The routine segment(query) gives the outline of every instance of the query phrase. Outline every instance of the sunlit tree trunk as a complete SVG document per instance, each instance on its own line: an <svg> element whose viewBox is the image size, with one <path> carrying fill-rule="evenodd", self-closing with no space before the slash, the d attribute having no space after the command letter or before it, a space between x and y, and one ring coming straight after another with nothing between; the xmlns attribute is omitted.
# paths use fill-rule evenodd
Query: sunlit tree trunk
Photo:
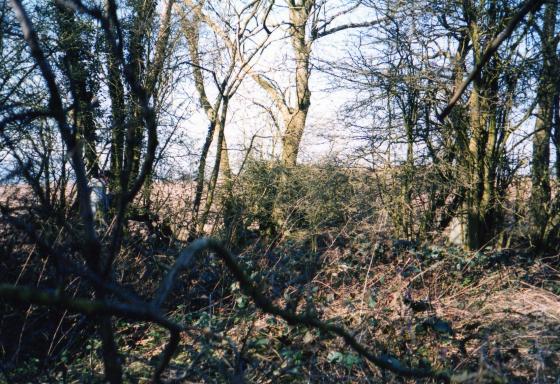
<svg viewBox="0 0 560 384"><path fill-rule="evenodd" d="M290 31L291 43L295 60L295 86L296 90L295 97L295 105L283 113L283 118L285 127L285 131L282 140L283 146L281 159L283 167L290 168L296 166L301 141L305 128L307 117L309 111L311 94L309 87L310 68L309 67L312 40L306 38L306 27L308 23L311 9L313 1L308 0L300 3L293 2L289 2Z"/></svg>
<svg viewBox="0 0 560 384"><path fill-rule="evenodd" d="M532 239L537 247L541 248L544 244L551 213L550 157L550 142L553 129L553 122L554 102L558 94L558 57L556 52L557 42L555 42L555 25L557 16L558 4L555 0L546 4L541 40L541 47L543 63L537 93L537 109L533 142L531 177L532 182L530 207L532 226Z"/></svg>
<svg viewBox="0 0 560 384"><path fill-rule="evenodd" d="M498 113L507 113L508 105L500 105L498 80L501 73L496 59L487 65L484 70L473 82L473 86L469 100L469 122L470 136L468 144L468 151L464 161L467 178L465 206L466 204L466 233L467 247L472 250L479 249L488 244L495 234L498 222L497 216L496 171L498 167L498 154L500 150L497 146L498 131L504 129L503 125L498 126ZM484 47L481 46L484 32L474 19L469 26L470 37L473 47L473 53L476 63L481 58ZM496 17L494 13L489 12L488 18Z"/></svg>

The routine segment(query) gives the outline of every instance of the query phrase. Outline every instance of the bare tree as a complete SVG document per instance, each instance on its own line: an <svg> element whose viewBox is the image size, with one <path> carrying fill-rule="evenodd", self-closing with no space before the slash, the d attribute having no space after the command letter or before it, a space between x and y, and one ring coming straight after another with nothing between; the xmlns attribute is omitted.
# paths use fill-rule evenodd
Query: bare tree
<svg viewBox="0 0 560 384"><path fill-rule="evenodd" d="M231 195L231 171L225 135L225 129L229 104L253 65L269 42L269 35L261 33L265 27L256 25L258 13L266 10L267 4L263 1L255 1L247 5L241 5L230 2L215 3L204 1L199 2L187 1L185 9L180 9L183 33L187 41L189 57L192 68L194 83L200 104L209 121L209 127L200 157L198 168L196 189L193 204L190 237L195 238L198 233L203 233L213 201L217 181L221 169L224 179L224 188L227 195ZM204 190L206 163L210 147L216 136L216 158L211 177L204 209L200 218L199 213ZM207 56L200 53L209 47L209 40L201 41L202 32L212 33L219 39L213 54ZM210 89L216 95L212 103L209 99Z"/></svg>
<svg viewBox="0 0 560 384"><path fill-rule="evenodd" d="M288 19L280 24L286 26L286 32L293 56L294 68L291 74L293 82L293 91L287 95L278 84L264 74L260 73L253 73L252 77L270 97L280 114L284 127L282 138L282 149L281 160L284 167L289 168L295 167L311 103L311 92L309 84L312 69L311 64L313 46L316 41L322 38L341 31L357 28L371 27L378 24L380 20L375 20L358 23L340 23L339 20L357 11L361 6L361 1L352 2L337 6L326 0L287 0ZM266 25L266 18L262 21Z"/></svg>
<svg viewBox="0 0 560 384"><path fill-rule="evenodd" d="M537 107L535 127L533 138L532 163L531 173L532 179L531 204L531 213L533 225L533 240L540 249L553 238L549 238L553 216L553 207L551 203L550 166L550 147L553 129L554 112L558 107L558 99L559 89L558 78L560 74L558 70L560 63L557 51L559 38L556 34L556 25L558 18L558 4L555 0L546 4L544 12L543 26L535 25L541 41L542 66L540 71L538 87L536 97Z"/></svg>

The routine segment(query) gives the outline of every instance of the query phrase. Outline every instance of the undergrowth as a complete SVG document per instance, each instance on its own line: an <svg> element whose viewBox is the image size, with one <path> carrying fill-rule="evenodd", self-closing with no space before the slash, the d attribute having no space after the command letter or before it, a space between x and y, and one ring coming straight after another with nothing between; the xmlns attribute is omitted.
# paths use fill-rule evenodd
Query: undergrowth
<svg viewBox="0 0 560 384"><path fill-rule="evenodd" d="M560 277L557 258L536 259L519 251L505 250L470 253L455 248L388 239L365 227L348 233L326 230L322 233L292 232L272 248L257 240L239 256L240 261L266 294L282 307L312 314L350 329L357 339L374 350L390 354L411 365L451 370L464 382L525 382L554 383L560 375L560 297ZM350 350L341 340L312 329L288 326L284 321L258 311L215 257L202 258L182 277L175 293L166 304L172 318L189 325L165 378L168 382L305 382L324 383L347 382L403 382L390 373L381 371ZM4 365L3 382L103 382L99 339L78 340L89 325L83 317L65 313L51 313L32 307L4 317L4 321L20 315L24 325L10 329L11 336L26 340L35 330L44 334L37 339L52 344L48 351L28 346L20 351L16 370ZM154 361L167 339L166 331L153 325L131 324L119 319L115 326L127 383L149 382ZM152 285L172 263L175 256L156 252L158 248L136 247L132 241L126 256L119 261L116 271L122 274L124 283L150 297ZM3 325L3 341L9 336ZM136 280L129 280L126 276L141 276Z"/></svg>

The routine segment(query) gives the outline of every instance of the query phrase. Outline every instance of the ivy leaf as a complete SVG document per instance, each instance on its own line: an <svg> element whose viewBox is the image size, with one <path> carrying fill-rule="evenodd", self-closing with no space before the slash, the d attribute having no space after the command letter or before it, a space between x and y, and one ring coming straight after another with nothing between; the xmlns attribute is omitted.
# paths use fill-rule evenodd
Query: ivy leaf
<svg viewBox="0 0 560 384"><path fill-rule="evenodd" d="M424 325L431 328L435 331L440 334L446 334L453 335L454 332L452 328L450 323L444 320L440 319L436 317L432 317L430 318L429 318L424 321Z"/></svg>
<svg viewBox="0 0 560 384"><path fill-rule="evenodd" d="M361 360L359 356L358 355L350 354L345 354L342 362L347 368L351 369L354 365L359 364Z"/></svg>
<svg viewBox="0 0 560 384"><path fill-rule="evenodd" d="M265 346L269 344L270 342L271 341L267 338L259 338L253 343L257 346Z"/></svg>
<svg viewBox="0 0 560 384"><path fill-rule="evenodd" d="M377 301L376 302L376 297L374 295L370 295L369 299L368 300L368 307L371 309L375 308Z"/></svg>
<svg viewBox="0 0 560 384"><path fill-rule="evenodd" d="M341 352L335 351L330 351L327 356L327 361L330 363L338 363L343 361L344 356Z"/></svg>

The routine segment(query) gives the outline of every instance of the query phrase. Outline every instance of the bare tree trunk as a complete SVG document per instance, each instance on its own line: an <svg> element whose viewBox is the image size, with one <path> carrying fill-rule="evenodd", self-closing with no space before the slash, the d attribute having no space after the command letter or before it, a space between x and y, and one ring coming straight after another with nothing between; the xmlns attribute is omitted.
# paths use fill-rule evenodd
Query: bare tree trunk
<svg viewBox="0 0 560 384"><path fill-rule="evenodd" d="M557 179L560 180L560 80L557 80L556 88L557 92L554 98L553 103L553 110L554 120L553 124L554 132L554 145L556 154L555 169L555 174ZM557 62L560 62L560 57L557 58Z"/></svg>
<svg viewBox="0 0 560 384"><path fill-rule="evenodd" d="M282 145L281 164L286 170L296 166L301 142L310 106L311 93L309 87L311 49L313 42L313 37L308 38L306 29L310 23L310 12L316 3L312 0L307 1L288 1L290 28L289 26L290 41L295 63L295 71L294 76L295 86L294 103L289 103L280 89L263 76L254 74L253 78L268 94L281 114L284 127L284 132L282 136Z"/></svg>
<svg viewBox="0 0 560 384"><path fill-rule="evenodd" d="M544 239L549 217L551 193L549 169L550 159L550 132L551 124L549 104L544 101L538 107L533 138L531 177L532 182L530 207L532 220L532 236L537 248L541 246Z"/></svg>
<svg viewBox="0 0 560 384"><path fill-rule="evenodd" d="M412 203L412 189L414 173L414 134L413 129L415 122L415 117L405 116L405 125L407 141L407 154L404 172L405 172L403 185L401 193L403 201L403 221L402 225L406 239L411 240L413 232Z"/></svg>
<svg viewBox="0 0 560 384"><path fill-rule="evenodd" d="M286 169L292 168L296 166L301 140L304 132L307 115L307 110L300 110L286 118L284 118L284 123L286 128L282 140L283 145L281 158L282 164Z"/></svg>
<svg viewBox="0 0 560 384"><path fill-rule="evenodd" d="M86 82L93 77L87 70L83 49L84 45L81 40L79 27L75 21L73 12L63 7L57 7L57 19L60 30L62 47L65 51L64 62L71 88L71 92L74 100L74 109L72 114L79 138L84 147L85 164L87 171L93 174L98 173L98 167L96 148L96 126L91 104L94 95L88 88ZM102 316L97 319L97 327L101 335L102 347L102 354L105 371L105 379L112 384L118 384L122 382L122 369L119 359L118 349L115 340L110 316ZM89 260L88 265L95 271L99 273L102 268L102 259L98 253L95 260ZM97 288L96 293L99 299L103 298L105 293ZM95 244L98 251L100 250L99 244Z"/></svg>
<svg viewBox="0 0 560 384"><path fill-rule="evenodd" d="M557 69L558 57L556 53L555 28L558 6L556 0L546 3L541 47L543 58L543 63L537 95L537 102L538 106L533 139L532 164L531 172L532 185L530 207L532 227L532 239L537 247L541 249L544 244L551 213L551 191L549 167L550 163L550 143L553 127L554 100L557 99L558 92L557 77L559 73Z"/></svg>
<svg viewBox="0 0 560 384"><path fill-rule="evenodd" d="M215 129L216 131L216 121L211 119L205 141L203 146L199 161L198 170L196 178L196 184L191 213L191 221L189 233L189 239L194 240L198 235L198 217L204 189L206 162L211 144L213 140Z"/></svg>
<svg viewBox="0 0 560 384"><path fill-rule="evenodd" d="M112 125L111 130L110 165L110 169L113 175L113 180L110 186L112 192L117 193L120 185L120 180L123 169L124 151L125 119L125 100L124 87L116 59L110 49L107 47L108 84L109 94L111 101L111 119Z"/></svg>
<svg viewBox="0 0 560 384"><path fill-rule="evenodd" d="M227 115L228 99L224 98L220 120L216 132L217 137L216 154L216 158L207 192L207 196L203 213L197 223L198 229L198 233L203 233L213 203L219 176L221 169L224 177L224 182L223 187L226 195L231 195L231 172L224 129L226 119Z"/></svg>
<svg viewBox="0 0 560 384"><path fill-rule="evenodd" d="M134 73L135 78L139 80L146 80L146 65L148 60L146 53L151 25L154 19L156 5L156 1L152 0L135 0L133 3L135 17L133 18L131 30L131 36L129 45L131 68ZM135 180L139 172L140 168L144 138L144 125L142 119L142 108L140 100L133 100L132 104L131 117L132 126L129 128L131 137L129 141L132 145L131 151L130 180ZM148 93L148 97L152 96Z"/></svg>
<svg viewBox="0 0 560 384"><path fill-rule="evenodd" d="M310 15L310 11L313 1L305 1L300 5L291 3L289 11L291 42L296 66L295 75L295 86L296 90L295 99L296 105L292 108L288 108L289 113L284 113L283 117L285 126L285 131L282 140L283 145L281 161L283 166L288 169L296 165L301 141L304 131L310 104L311 93L309 87L310 68L309 68L312 40L306 38L306 27L308 23Z"/></svg>
<svg viewBox="0 0 560 384"><path fill-rule="evenodd" d="M467 171L469 186L467 190L466 208L467 220L466 234L468 248L472 250L478 249L482 242L481 235L483 215L480 201L483 191L483 186L480 171L480 150L479 146L483 128L483 121L481 113L480 97L477 84L473 89L469 101L470 113L471 137L469 143L467 163L466 171Z"/></svg>
<svg viewBox="0 0 560 384"><path fill-rule="evenodd" d="M514 90L515 80L505 77L501 66L508 63L495 53L494 59L485 65L483 71L475 76L469 102L469 131L468 148L462 161L467 178L464 186L466 197L465 201L467 246L471 250L476 250L488 244L494 237L500 224L501 216L499 211L500 203L496 188L498 181L497 177L500 155L504 150L504 140L498 141L498 135L507 135L506 128L503 121L500 117L508 114L512 104L506 101L510 99L510 93ZM487 24L483 26L477 24L476 14L482 10L472 10L476 6L472 3L466 7L465 11L470 19L469 32L475 64L483 60L485 49L482 45ZM494 6L487 11L488 18L498 23L497 12ZM500 90L500 82L506 82L506 90Z"/></svg>

